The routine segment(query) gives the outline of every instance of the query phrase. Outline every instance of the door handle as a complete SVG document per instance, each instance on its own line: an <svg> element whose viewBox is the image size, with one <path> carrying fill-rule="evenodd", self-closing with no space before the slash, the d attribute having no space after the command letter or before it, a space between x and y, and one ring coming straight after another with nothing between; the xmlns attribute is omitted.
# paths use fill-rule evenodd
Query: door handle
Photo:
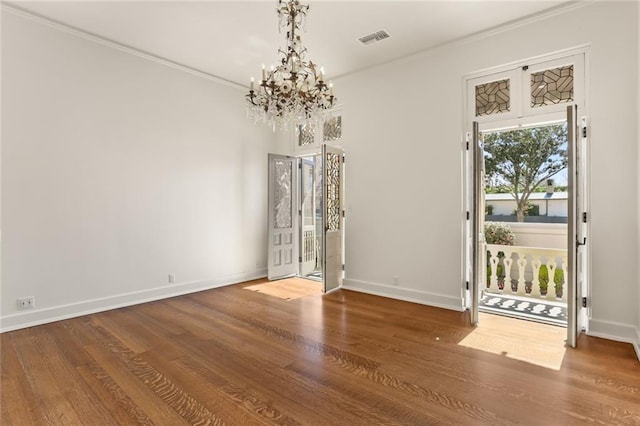
<svg viewBox="0 0 640 426"><path fill-rule="evenodd" d="M582 242L578 241L576 241L577 246L585 246L586 244L586 237L584 237Z"/></svg>

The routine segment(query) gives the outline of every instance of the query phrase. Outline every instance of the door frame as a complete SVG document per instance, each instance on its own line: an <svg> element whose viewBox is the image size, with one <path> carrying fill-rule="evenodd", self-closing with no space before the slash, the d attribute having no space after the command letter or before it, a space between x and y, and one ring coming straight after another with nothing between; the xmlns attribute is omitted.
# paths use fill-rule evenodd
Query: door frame
<svg viewBox="0 0 640 426"><path fill-rule="evenodd" d="M473 151L470 150L473 121L480 121L480 131L495 131L546 124L567 119L566 110L559 105L548 108L544 107L539 112L522 106L526 98L527 100L523 74L528 77L533 69L544 68L545 64L556 65L574 62L574 104L578 107L577 117L580 124L580 133L584 132L584 136L576 141L579 145L578 150L583 159L578 159L574 169L580 168L585 177L582 196L577 207L586 213L590 211L590 160L587 120L588 115L590 46L586 45L519 61L496 67L464 75L462 79L463 121L462 132L466 135L461 144L461 158L463 185L462 197L463 201L462 222L463 222L462 259L463 280L461 289L463 306L472 312L474 278L473 261L473 248L477 241L478 235L474 235L472 218L471 214L474 208L473 192ZM512 101L520 103L513 106L513 112L475 118L474 107L473 84L494 81L498 78L514 77L516 92L512 96ZM577 313L577 331L588 331L590 308L591 247L585 246L581 256L575 260L581 261L584 275L582 282L577 283L577 296L588 301L586 308L582 308L582 303L574 302ZM585 223L577 223L577 239L590 234L590 220ZM514 71L523 70L522 75Z"/></svg>

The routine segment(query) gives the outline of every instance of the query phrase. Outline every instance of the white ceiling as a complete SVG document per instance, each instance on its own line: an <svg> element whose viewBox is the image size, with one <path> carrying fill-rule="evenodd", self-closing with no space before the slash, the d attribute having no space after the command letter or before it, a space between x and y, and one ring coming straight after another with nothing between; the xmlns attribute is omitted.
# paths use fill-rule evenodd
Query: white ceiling
<svg viewBox="0 0 640 426"><path fill-rule="evenodd" d="M239 84L247 85L251 76L259 77L261 64L274 64L278 58L277 49L284 46L285 34L278 34L277 0L262 1L119 1L115 2L103 1L42 2L18 1L9 4L81 30ZM559 6L567 1L518 0L496 1L482 0L460 1L341 1L317 0L311 2L303 42L308 48L307 58L324 66L329 79L401 57L479 32ZM366 46L359 43L357 38L384 28L391 34L391 38Z"/></svg>

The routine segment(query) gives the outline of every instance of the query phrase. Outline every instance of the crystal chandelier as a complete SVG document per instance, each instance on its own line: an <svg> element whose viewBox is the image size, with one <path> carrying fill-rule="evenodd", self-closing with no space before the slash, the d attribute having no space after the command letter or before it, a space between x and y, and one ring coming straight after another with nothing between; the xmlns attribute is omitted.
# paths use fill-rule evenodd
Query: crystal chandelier
<svg viewBox="0 0 640 426"><path fill-rule="evenodd" d="M304 57L307 50L302 44L300 33L305 24L309 6L301 4L298 0L279 0L277 11L279 18L279 28L287 27L287 50L278 49L281 56L280 64L267 70L262 65L262 79L256 84L252 78L249 92L246 96L248 107L248 116L256 123L264 122L286 131L290 122L298 124L322 120L336 103L331 83L325 84L324 70L311 61L305 61Z"/></svg>

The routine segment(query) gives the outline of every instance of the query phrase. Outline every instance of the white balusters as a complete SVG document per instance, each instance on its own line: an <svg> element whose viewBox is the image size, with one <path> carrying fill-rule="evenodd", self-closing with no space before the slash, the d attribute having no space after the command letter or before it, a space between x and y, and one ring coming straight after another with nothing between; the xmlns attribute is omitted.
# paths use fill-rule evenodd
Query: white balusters
<svg viewBox="0 0 640 426"><path fill-rule="evenodd" d="M489 253L489 262L491 270L488 291L496 293L514 293L523 296L528 296L539 299L558 300L555 288L555 272L557 268L561 268L566 283L567 269L567 250L517 246L487 245L487 249ZM545 265L548 273L547 294L542 296L540 286L540 267ZM505 283L501 291L498 286L498 265L502 265ZM513 291L511 285L512 276L517 276L517 289ZM566 285L563 284L561 300L566 301ZM498 256L498 252L503 252L504 256L501 260ZM526 285L530 281L531 289L528 293Z"/></svg>
<svg viewBox="0 0 640 426"><path fill-rule="evenodd" d="M533 275L532 286L531 290L530 295L535 298L541 298L539 275L540 267L542 263L539 256L532 256L532 271Z"/></svg>
<svg viewBox="0 0 640 426"><path fill-rule="evenodd" d="M499 260L497 251L491 251L491 255L490 260L491 267L490 284L488 290L492 292L500 292L498 285L498 264Z"/></svg>
<svg viewBox="0 0 640 426"><path fill-rule="evenodd" d="M548 277L547 290L546 299L551 300L556 300L555 279L555 271L556 267L555 258L549 257L546 263L548 273Z"/></svg>
<svg viewBox="0 0 640 426"><path fill-rule="evenodd" d="M518 277L517 290L517 294L522 296L526 295L525 269L528 262L526 258L522 253L518 253L519 258L517 262L518 268Z"/></svg>
<svg viewBox="0 0 640 426"><path fill-rule="evenodd" d="M504 276L503 293L512 293L511 278L511 269L513 261L512 256L513 250L506 249L502 251L505 253L503 259L505 278ZM506 246L509 247L511 246Z"/></svg>

